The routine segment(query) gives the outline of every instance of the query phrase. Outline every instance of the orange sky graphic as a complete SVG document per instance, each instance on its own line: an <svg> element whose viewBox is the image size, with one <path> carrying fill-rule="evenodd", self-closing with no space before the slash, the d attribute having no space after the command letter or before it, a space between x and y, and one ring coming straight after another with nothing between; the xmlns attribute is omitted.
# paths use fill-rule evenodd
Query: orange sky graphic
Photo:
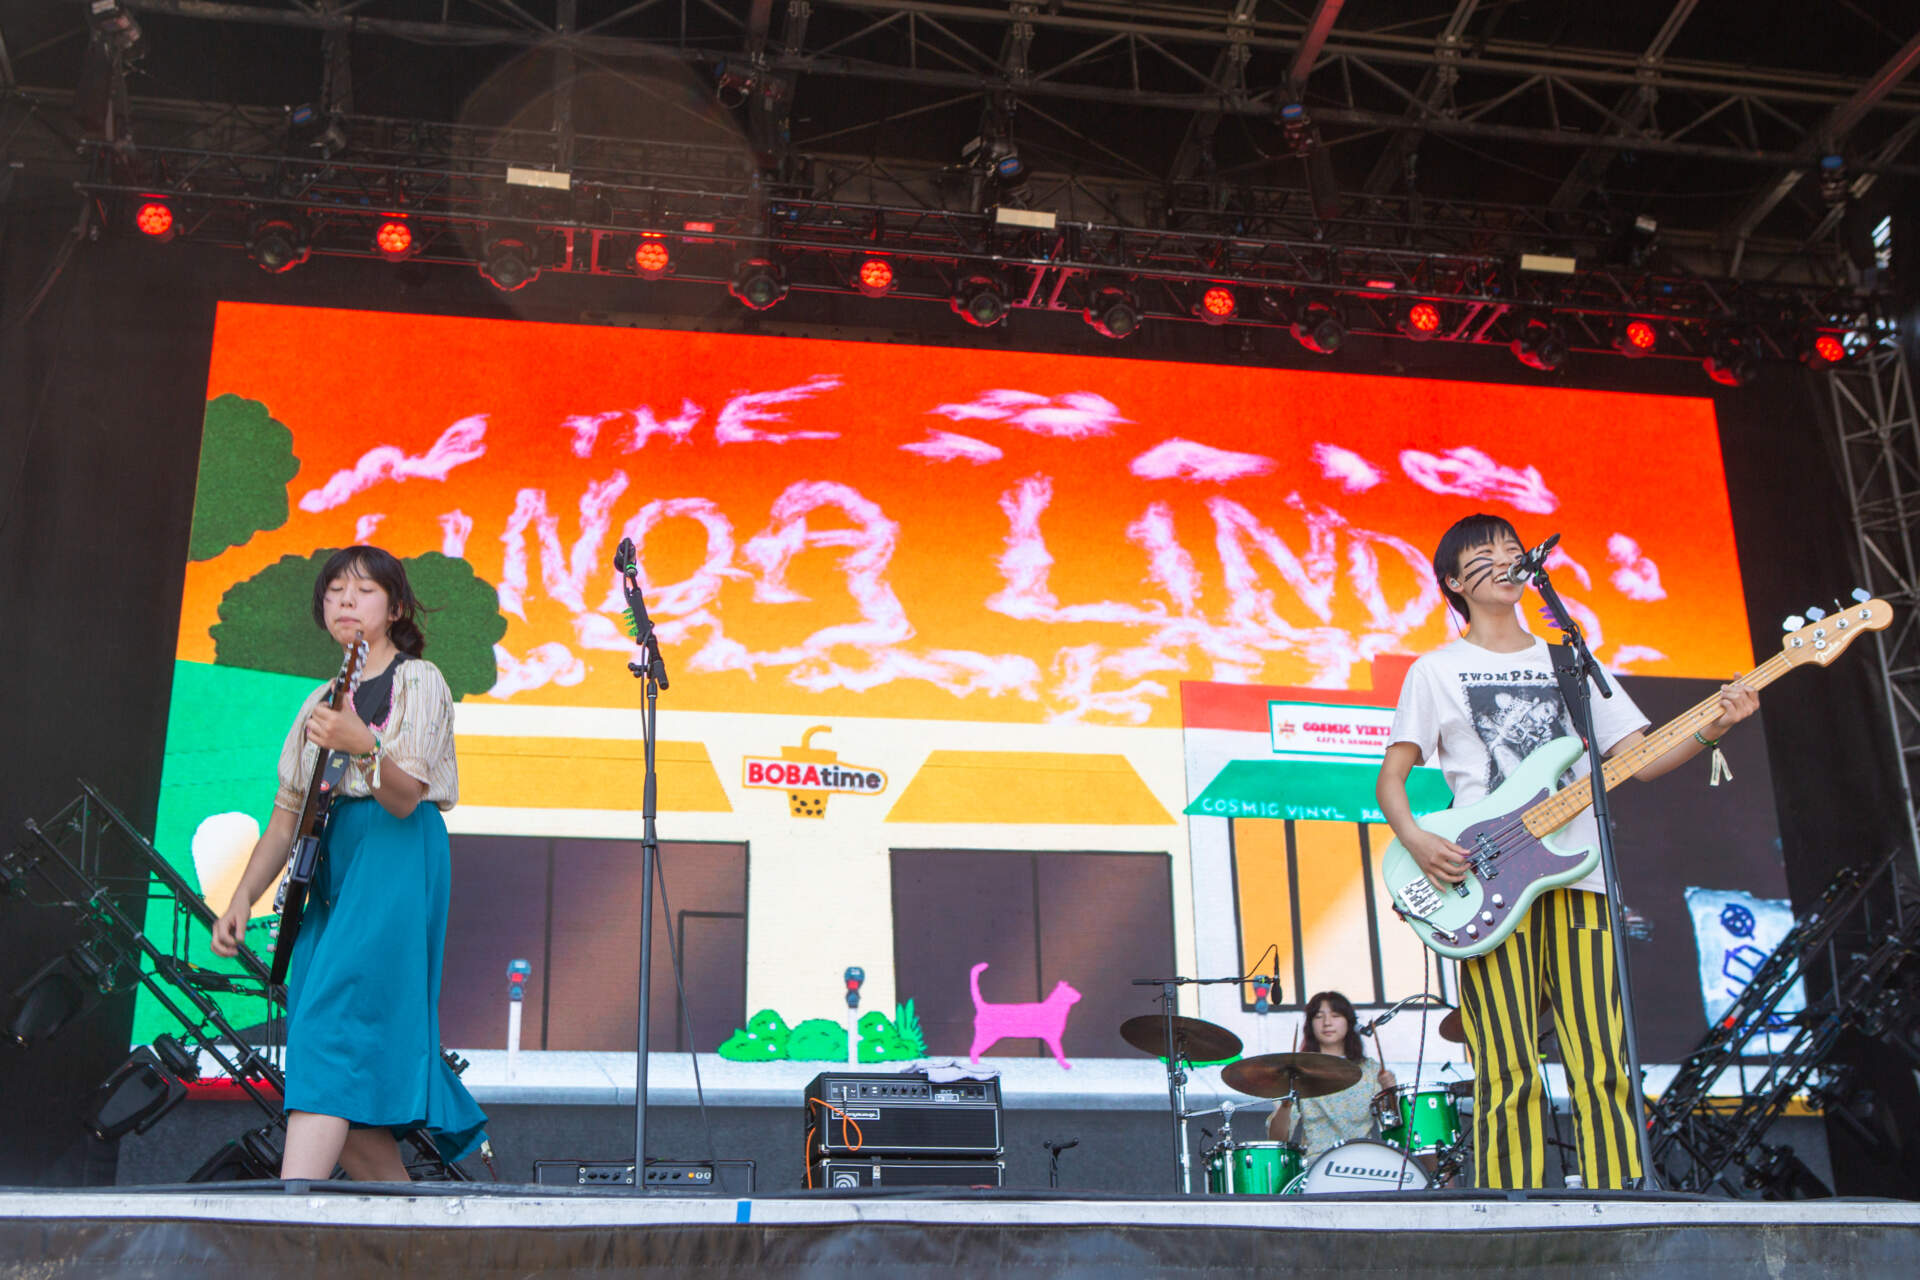
<svg viewBox="0 0 1920 1280"><path fill-rule="evenodd" d="M802 688L792 664L716 670L711 627L667 645L675 706L697 710L1179 725L1178 681L1221 679L1216 662L1197 649L1165 644L1146 654L1152 624L1012 618L986 604L1006 587L1007 495L1024 480L1045 476L1053 494L1038 526L1053 562L1047 585L1061 607L1100 602L1179 613L1128 530L1157 502L1198 579L1197 624L1217 625L1229 607L1213 499L1237 503L1299 554L1310 545L1300 508L1336 513L1331 624L1358 634L1369 629L1353 571L1357 529L1400 538L1425 552L1453 519L1481 508L1511 517L1529 542L1554 531L1593 577L1588 589L1566 572L1555 579L1603 622L1603 659L1627 643L1665 656L1633 662L1634 673L1725 678L1752 665L1741 586L1710 400L1145 361L227 304L220 307L207 394L256 398L295 433L290 521L187 571L178 656L208 662L221 593L283 555L349 543L361 516L381 515L374 541L403 556L442 548L441 515L458 510L475 522L464 552L482 578L501 581L503 529L523 489L543 490L565 553L580 535L580 500L590 484L627 475L585 596L597 608L614 580L608 561L621 526L651 499L706 498L732 525L735 570L709 609L731 646L765 654L862 616L847 584L847 546L810 546L792 558L786 581L805 601L756 600L755 570L740 549L770 526L773 503L795 482L833 482L854 489L899 527L881 572L912 633L889 647L911 656L967 651L1038 673L1027 688L954 694L923 678L884 675L886 656L840 645L809 669L837 672ZM631 706L635 696L624 653L579 647L572 614L543 590L538 543L529 541L526 619L512 617L503 646L517 657L542 644L566 644L587 666L583 680L516 692L515 704ZM485 455L436 479L383 480L329 511L305 512L298 501L380 445L422 455L457 420L486 414ZM1468 446L1508 469L1535 467L1558 503L1550 514L1527 513L1493 498L1431 492L1408 476L1403 450L1440 455ZM1011 421L937 413L1002 388L1050 399L1093 393L1126 420L1080 438L1035 433ZM756 430L835 433L836 439L716 444L715 420L730 397L798 386L825 374L841 385L778 407ZM1171 439L1272 460L1266 473L1219 480L1142 478L1135 460ZM687 578L706 556L706 532L684 517L659 523L643 547L648 580L657 586ZM1612 584L1609 539L1624 533L1655 563L1665 599L1635 600ZM1298 652L1267 652L1235 679L1278 685L1328 684L1325 668ZM686 401L702 411L688 439L621 448L636 408L672 419ZM942 430L1000 450L994 461L935 461L901 449ZM1260 583L1287 624L1318 625L1308 605L1250 545ZM1396 609L1419 592L1419 572L1377 543L1381 595ZM1380 476L1356 492L1315 461L1316 444L1351 451ZM1451 636L1442 609L1385 648L1417 653ZM588 457L576 456L570 416L613 413ZM815 539L856 525L845 512L821 507L806 517ZM1365 684L1364 659L1340 683Z"/></svg>

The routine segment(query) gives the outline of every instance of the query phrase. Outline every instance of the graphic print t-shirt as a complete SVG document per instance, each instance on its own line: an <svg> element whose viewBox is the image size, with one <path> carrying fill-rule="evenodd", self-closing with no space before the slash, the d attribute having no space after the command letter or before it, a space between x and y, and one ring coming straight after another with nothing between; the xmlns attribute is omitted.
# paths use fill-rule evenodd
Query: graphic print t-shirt
<svg viewBox="0 0 1920 1280"><path fill-rule="evenodd" d="M1558 737L1574 735L1575 730L1553 675L1546 641L1536 636L1530 648L1511 653L1494 653L1462 638L1417 660L1407 673L1392 726L1391 741L1408 742L1420 749L1423 764L1443 770L1457 808L1481 800L1510 776L1533 750ZM1634 731L1649 727L1647 719L1614 680L1612 699L1602 699L1595 690L1592 699L1597 734L1603 755ZM1592 847L1598 837L1590 807L1573 820L1559 841L1564 847ZM1571 887L1605 893L1603 871L1597 869ZM1588 774L1584 755L1562 779L1563 784Z"/></svg>

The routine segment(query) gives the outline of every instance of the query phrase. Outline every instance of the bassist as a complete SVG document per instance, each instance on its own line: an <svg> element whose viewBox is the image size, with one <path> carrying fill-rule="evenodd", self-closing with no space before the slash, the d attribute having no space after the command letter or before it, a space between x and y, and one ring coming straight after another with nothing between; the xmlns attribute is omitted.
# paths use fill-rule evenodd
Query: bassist
<svg viewBox="0 0 1920 1280"><path fill-rule="evenodd" d="M1598 868L1586 879L1543 893L1519 927L1494 950L1459 962L1462 1024L1476 1069L1474 1088L1475 1148L1481 1187L1538 1189L1544 1181L1545 1135L1536 1014L1543 1000L1552 1007L1565 1060L1585 1185L1596 1189L1629 1186L1641 1176L1639 1144L1635 1139L1603 874ZM1415 824L1405 787L1411 768L1424 764L1443 770L1458 807L1472 804L1496 789L1534 748L1575 731L1553 675L1546 643L1528 631L1517 608L1524 588L1505 576L1524 551L1514 527L1500 516L1474 515L1457 522L1442 537L1432 563L1441 592L1466 626L1461 638L1415 661L1402 688L1377 789L1381 813L1435 888L1444 892L1465 878L1467 849ZM1637 777L1652 778L1673 770L1758 708L1755 692L1738 683L1722 686L1720 715L1709 727L1640 769ZM1592 697L1595 730L1604 756L1633 748L1644 738L1649 722L1617 686L1611 699ZM1569 844L1593 843L1593 814L1583 810L1569 827ZM1584 755L1572 773L1588 772Z"/></svg>

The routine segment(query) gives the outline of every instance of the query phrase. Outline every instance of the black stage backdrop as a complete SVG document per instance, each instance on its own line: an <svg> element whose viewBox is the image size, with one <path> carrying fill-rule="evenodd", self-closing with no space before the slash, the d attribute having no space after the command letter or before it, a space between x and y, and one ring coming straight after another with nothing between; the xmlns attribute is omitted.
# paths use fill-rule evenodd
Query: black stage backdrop
<svg viewBox="0 0 1920 1280"><path fill-rule="evenodd" d="M1108 354L1116 349L1073 315L1017 314L994 331L973 331L926 303L796 295L767 317L741 311L716 286L663 284L646 291L648 315L634 316L635 281L545 279L509 300L471 271L320 258L283 277L265 277L236 251L83 237L31 316L25 314L73 227L79 204L62 178L26 172L16 180L0 231L0 728L0 839L16 840L27 817L46 817L74 795L76 776L96 782L135 822L152 829L215 302L226 299L581 322L628 323ZM1859 574L1821 386L1796 368L1778 367L1751 387L1715 396L1756 653L1777 647L1775 619L1845 594ZM1837 867L1870 859L1905 838L1895 764L1872 656L1863 650L1816 678L1785 679L1765 695L1764 727L1788 880L1797 903L1816 895ZM28 1051L0 1045L0 1185L111 1182L113 1153L88 1146L76 1117L84 1097L124 1055L132 1006L121 1000ZM1700 394L1705 376L1687 362L1577 356L1559 377L1529 374L1503 351L1356 339L1331 362L1304 353L1283 334L1194 325L1145 330L1126 353L1135 357L1290 365L1442 378ZM1845 1128L1830 1126L1840 1192L1920 1197L1920 1096L1902 1065L1869 1044L1851 1048L1880 1091L1881 1106L1911 1153L1877 1159ZM77 938L56 913L0 902L0 995ZM1663 783L1663 787L1703 785L1704 765ZM312 351L314 361L351 360L351 352Z"/></svg>

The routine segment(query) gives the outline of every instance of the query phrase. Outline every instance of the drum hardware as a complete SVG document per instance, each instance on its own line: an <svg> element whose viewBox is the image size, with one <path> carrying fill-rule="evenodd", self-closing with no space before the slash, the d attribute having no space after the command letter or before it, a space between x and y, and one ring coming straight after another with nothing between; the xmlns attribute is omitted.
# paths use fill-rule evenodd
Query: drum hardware
<svg viewBox="0 0 1920 1280"><path fill-rule="evenodd" d="M1220 981L1239 982L1240 978L1217 980L1175 979L1135 980L1135 985L1161 985L1165 1012L1157 1015L1142 1015L1126 1020L1120 1027L1121 1036L1131 1047L1165 1058L1176 1153L1176 1183L1183 1195L1191 1193L1193 1186L1188 1122L1196 1114L1188 1111L1186 1101L1188 1070L1195 1061L1208 1062L1234 1057L1243 1048L1239 1037L1228 1029L1200 1019L1181 1016L1175 1012L1178 986Z"/></svg>
<svg viewBox="0 0 1920 1280"><path fill-rule="evenodd" d="M1267 1054L1233 1063L1222 1069L1222 1081L1235 1091L1257 1097L1291 1101L1336 1093L1359 1082L1362 1072L1359 1064L1346 1059L1320 1053L1300 1052Z"/></svg>

